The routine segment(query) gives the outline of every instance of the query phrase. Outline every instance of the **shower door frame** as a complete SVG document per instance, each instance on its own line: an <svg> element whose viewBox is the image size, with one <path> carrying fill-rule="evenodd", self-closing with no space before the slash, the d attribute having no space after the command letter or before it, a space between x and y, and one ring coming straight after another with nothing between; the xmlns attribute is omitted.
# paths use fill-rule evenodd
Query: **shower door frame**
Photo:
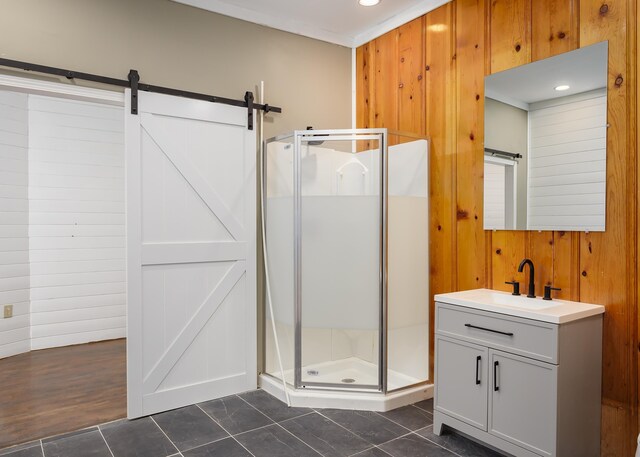
<svg viewBox="0 0 640 457"><path fill-rule="evenodd" d="M306 389L307 387L319 389L325 388L387 393L387 230L388 216L387 212L388 158L388 130L384 128L367 129L299 130L294 131L294 165L293 169L294 223L294 383L295 389ZM372 385L319 382L302 382L302 235L302 199L301 148L303 144L315 140L318 135L326 135L325 141L378 140L380 152L380 208L379 224L380 229L379 246L379 342L378 360L378 385Z"/></svg>

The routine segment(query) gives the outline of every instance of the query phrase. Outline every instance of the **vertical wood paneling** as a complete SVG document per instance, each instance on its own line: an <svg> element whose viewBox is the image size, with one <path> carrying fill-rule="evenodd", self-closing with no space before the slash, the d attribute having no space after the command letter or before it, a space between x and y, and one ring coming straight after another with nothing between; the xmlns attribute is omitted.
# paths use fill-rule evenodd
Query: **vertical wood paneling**
<svg viewBox="0 0 640 457"><path fill-rule="evenodd" d="M554 234L552 231L532 231L526 233L526 245L525 256L533 261L535 268L535 290L537 296L542 296L544 292L544 286L553 284L553 264ZM557 297L557 292L553 292L551 297Z"/></svg>
<svg viewBox="0 0 640 457"><path fill-rule="evenodd" d="M580 234L580 300L606 305L604 324L603 407L605 412L602 417L621 416L614 421L622 424L622 429L613 433L605 433L602 438L602 455L630 455L634 447L633 433L636 429L637 378L637 354L628 348L634 346L635 328L629 324L636 321L637 310L635 288L628 278L631 274L635 279L635 230L629 229L636 220L635 205L629 203L626 196L635 193L635 167L629 165L635 162L635 146L628 143L628 111L629 107L627 61L627 2L623 0L612 0L605 3L599 0L581 0L580 5L580 45L585 46L609 39L608 118L609 128L607 134L607 218L605 232Z"/></svg>
<svg viewBox="0 0 640 457"><path fill-rule="evenodd" d="M462 290L483 287L486 283L485 246L485 236L482 219L483 203L483 178L484 160L483 156L484 116L484 93L485 39L483 27L470 27L469 24L484 24L484 0L458 0L456 8L456 72L460 77L456 78L456 95L457 113L465 113L457 116L456 135L456 169L457 253L456 261L457 273L457 289Z"/></svg>
<svg viewBox="0 0 640 457"><path fill-rule="evenodd" d="M606 304L603 364L602 456L632 455L638 430L638 333L640 322L636 308L640 284L637 265L637 245L640 226L637 208L638 195L637 126L637 25L640 20L635 1L557 0L455 0L425 16L425 133L431 137L431 293L488 286L508 290L504 280L519 279L525 292L528 274L517 274L516 269L522 257L530 257L536 265L536 294L541 296L545 283L562 288L554 297ZM482 231L483 123L483 76L535 60L541 59L609 39L609 56L607 182L607 225L605 233L555 232L500 232ZM370 85L369 98L379 95L393 99L388 93L390 80L397 80L397 68L376 63L376 78L388 70L387 83ZM453 65L450 71L441 66L450 45ZM447 22L454 26L449 35L436 33ZM399 124L405 123L405 115L401 109L397 114ZM385 35L382 45L386 46L392 39Z"/></svg>
<svg viewBox="0 0 640 457"><path fill-rule="evenodd" d="M576 301L580 301L579 286L579 266L580 234L577 232L565 232L562 231L553 233L553 286L562 289L554 294L558 298Z"/></svg>
<svg viewBox="0 0 640 457"><path fill-rule="evenodd" d="M398 30L395 29L380 37L375 40L375 71L376 85L374 103L374 126L381 128L385 127L392 130L398 130L398 44Z"/></svg>
<svg viewBox="0 0 640 457"><path fill-rule="evenodd" d="M489 9L489 16L488 21L490 33L490 46L487 53L490 58L490 74L530 62L531 55L530 36L530 21L531 5L529 0L492 0ZM518 265L528 251L526 231L511 231L509 232L495 232L491 234L491 266L489 272L491 287L500 290L509 290L510 286L503 283L508 280L519 280L524 291L528 285L528 272L521 276L516 273Z"/></svg>
<svg viewBox="0 0 640 457"><path fill-rule="evenodd" d="M525 258L526 252L525 240L526 236L526 232L520 231L494 231L491 237L492 248L491 257L491 266L492 288L498 290L511 291L513 286L505 284L506 281L519 281L521 284L521 292L526 293L528 285L529 272L527 266L523 273L517 273L518 264Z"/></svg>
<svg viewBox="0 0 640 457"><path fill-rule="evenodd" d="M637 120L640 113L640 79L638 65L638 52L640 49L640 7L639 9L636 1L629 8L630 39L630 43L633 43L634 48L630 50L629 55L636 57L636 63L631 62L627 63L633 72L636 83L635 92L635 98L636 102L633 117L637 122L631 124L632 130L630 134L634 135L636 140L636 154L640 153L640 128ZM637 185L637 180L640 175L640 161L636 156L636 202L640 202L640 186ZM636 391L636 408L640 402L640 363L637 363L637 367L636 375L638 385ZM636 215L636 246L640 247L640 210ZM636 298L640 297L640 267L636 266ZM638 312L636 318L636 328L635 341L640 341L640 312ZM640 415L636 409L637 423L637 428L640 432ZM634 19L635 16L635 27L632 26ZM640 255L636 250L636 256ZM640 359L640 346L639 349L639 357Z"/></svg>
<svg viewBox="0 0 640 457"><path fill-rule="evenodd" d="M375 126L374 114L375 100L375 42L371 42L356 48L356 124L357 128L370 128ZM361 151L371 149L370 141L358 141L357 149Z"/></svg>
<svg viewBox="0 0 640 457"><path fill-rule="evenodd" d="M426 130L430 137L430 284L430 316L434 316L434 304L432 298L434 294L453 291L456 287L456 255L455 168L455 104L450 102L455 99L455 24L453 3L448 3L428 14L425 19L425 90L428 95L425 100L426 116ZM431 375L433 374L434 324L436 319L430 318L430 351Z"/></svg>
<svg viewBox="0 0 640 457"><path fill-rule="evenodd" d="M373 112L372 108L374 105L373 97L375 96L375 90L370 89L375 86L375 74L373 66L373 55L372 51L375 47L375 43L367 43L356 49L356 67L357 71L356 86L356 125L360 128L368 128L372 126Z"/></svg>
<svg viewBox="0 0 640 457"><path fill-rule="evenodd" d="M398 47L399 51L398 62L398 88L398 129L401 131L424 135L425 126L424 91L425 84L424 77L424 17L420 17L398 28Z"/></svg>
<svg viewBox="0 0 640 457"><path fill-rule="evenodd" d="M537 294L542 294L544 283L548 282L563 290L554 292L554 297L575 300L579 300L579 264L579 234L574 232L563 232L543 232L539 234L531 233L529 244L530 255L537 267L536 278ZM537 0L532 4L531 17L531 60L539 60L576 49L579 42L578 13L579 7L578 0Z"/></svg>
<svg viewBox="0 0 640 457"><path fill-rule="evenodd" d="M576 49L579 41L578 14L578 0L535 0L531 13L532 17L531 50L532 60L535 61Z"/></svg>
<svg viewBox="0 0 640 457"><path fill-rule="evenodd" d="M531 58L531 0L491 0L490 15L490 41L491 73L494 73L530 62Z"/></svg>

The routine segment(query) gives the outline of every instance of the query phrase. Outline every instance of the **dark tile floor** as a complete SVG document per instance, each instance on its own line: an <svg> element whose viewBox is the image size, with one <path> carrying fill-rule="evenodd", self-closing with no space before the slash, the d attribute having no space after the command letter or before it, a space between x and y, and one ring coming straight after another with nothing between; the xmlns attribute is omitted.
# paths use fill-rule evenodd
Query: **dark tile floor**
<svg viewBox="0 0 640 457"><path fill-rule="evenodd" d="M190 406L132 421L122 420L11 448L0 450L0 456L25 457L162 457L172 456L193 457L345 457L349 456L368 457L495 457L499 454L461 436L448 432L439 437L432 432L433 412L432 400L425 401L384 413L327 409L287 408L285 404L263 391L258 390Z"/></svg>

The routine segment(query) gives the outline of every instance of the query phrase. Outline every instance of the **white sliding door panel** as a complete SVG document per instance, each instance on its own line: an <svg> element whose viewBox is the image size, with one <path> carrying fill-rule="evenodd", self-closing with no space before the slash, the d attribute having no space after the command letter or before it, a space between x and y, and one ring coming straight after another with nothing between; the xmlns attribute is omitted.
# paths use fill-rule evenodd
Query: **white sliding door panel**
<svg viewBox="0 0 640 457"><path fill-rule="evenodd" d="M256 388L257 379L256 312L256 133L247 129L247 110L242 108L143 92L138 94L140 115L130 115L130 106L126 107L127 160L128 350L128 417L133 418Z"/></svg>

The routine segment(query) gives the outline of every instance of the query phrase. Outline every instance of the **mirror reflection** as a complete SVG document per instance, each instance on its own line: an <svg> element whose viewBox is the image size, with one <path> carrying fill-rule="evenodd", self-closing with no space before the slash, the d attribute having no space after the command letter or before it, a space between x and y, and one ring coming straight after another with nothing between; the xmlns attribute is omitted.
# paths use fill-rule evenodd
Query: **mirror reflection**
<svg viewBox="0 0 640 457"><path fill-rule="evenodd" d="M594 45L491 75L485 78L484 228L490 230L538 230L605 231L606 175L607 84L607 41Z"/></svg>

